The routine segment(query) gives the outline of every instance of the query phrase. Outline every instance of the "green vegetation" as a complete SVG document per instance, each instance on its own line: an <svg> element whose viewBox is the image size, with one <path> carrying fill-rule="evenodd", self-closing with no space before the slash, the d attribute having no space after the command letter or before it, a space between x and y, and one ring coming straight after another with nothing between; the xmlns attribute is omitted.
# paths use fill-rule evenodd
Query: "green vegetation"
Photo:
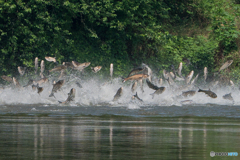
<svg viewBox="0 0 240 160"><path fill-rule="evenodd" d="M240 20L239 22L240 8L239 1L235 0L166 0L119 0L104 0L100 1L96 0L82 0L58 1L42 0L16 1L10 0L6 2L1 0L0 5L0 75L14 75L17 71L17 66L25 66L29 68L34 68L34 58L37 57L41 60L46 56L51 56L56 57L59 62L75 60L79 62L83 62L90 61L92 66L102 65L104 74L109 74L109 67L110 63L114 63L114 74L124 76L134 67L139 66L142 62L147 64L158 74L162 73L162 69L169 70L171 65L177 66L180 62L187 63L183 60L190 59L190 65L184 65L183 71L185 74L192 70L202 73L204 66L208 67L209 73L217 71L223 62L229 59L234 59L234 63L228 68L228 72L222 73L230 76L236 80L240 79L240 70L238 66L240 62L239 51L240 43L239 34Z"/></svg>

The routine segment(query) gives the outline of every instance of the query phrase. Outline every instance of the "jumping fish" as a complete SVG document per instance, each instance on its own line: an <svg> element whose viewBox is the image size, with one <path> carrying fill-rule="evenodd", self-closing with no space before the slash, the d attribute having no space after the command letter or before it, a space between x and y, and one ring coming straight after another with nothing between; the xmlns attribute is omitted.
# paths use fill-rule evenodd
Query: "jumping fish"
<svg viewBox="0 0 240 160"><path fill-rule="evenodd" d="M168 74L166 70L164 68L163 73L163 75L164 79L168 79Z"/></svg>
<svg viewBox="0 0 240 160"><path fill-rule="evenodd" d="M192 90L188 91L182 92L182 96L184 97L188 97L193 96L195 95L197 91Z"/></svg>
<svg viewBox="0 0 240 160"><path fill-rule="evenodd" d="M126 78L124 78L122 82L126 82L128 80L137 80L141 79L146 78L149 76L145 74L137 74Z"/></svg>
<svg viewBox="0 0 240 160"><path fill-rule="evenodd" d="M29 79L28 83L24 86L22 87L27 87L33 84L34 81L31 79Z"/></svg>
<svg viewBox="0 0 240 160"><path fill-rule="evenodd" d="M131 89L132 92L136 92L135 91L137 87L137 81L135 81L132 86Z"/></svg>
<svg viewBox="0 0 240 160"><path fill-rule="evenodd" d="M46 56L45 59L50 62L55 62L56 64L56 57L54 57Z"/></svg>
<svg viewBox="0 0 240 160"><path fill-rule="evenodd" d="M207 67L204 67L204 80L206 83L207 76L208 70L207 72Z"/></svg>
<svg viewBox="0 0 240 160"><path fill-rule="evenodd" d="M10 77L3 75L2 74L1 78L6 81L11 82L13 82L13 79Z"/></svg>
<svg viewBox="0 0 240 160"><path fill-rule="evenodd" d="M44 77L46 78L41 78L41 79L37 81L33 81L36 83L40 85L40 84L47 83L48 82L48 78Z"/></svg>
<svg viewBox="0 0 240 160"><path fill-rule="evenodd" d="M231 87L234 87L235 86L232 80L229 80L229 83Z"/></svg>
<svg viewBox="0 0 240 160"><path fill-rule="evenodd" d="M143 63L142 62L142 66L146 69L144 69L143 74L147 75L149 76L145 78L148 78L151 82L152 80L152 72L151 68L147 65Z"/></svg>
<svg viewBox="0 0 240 160"><path fill-rule="evenodd" d="M180 77L182 77L182 72L181 74L182 68L182 62L180 62L178 68L177 72Z"/></svg>
<svg viewBox="0 0 240 160"><path fill-rule="evenodd" d="M175 75L175 80L178 81L183 81L186 80L182 77L178 77L180 76Z"/></svg>
<svg viewBox="0 0 240 160"><path fill-rule="evenodd" d="M130 74L129 72L128 77L130 77L130 76L140 72L144 70L146 68L142 67L138 67L140 68L136 68L130 71Z"/></svg>
<svg viewBox="0 0 240 160"><path fill-rule="evenodd" d="M18 71L21 76L23 76L25 72L26 68L27 67L24 67L18 66Z"/></svg>
<svg viewBox="0 0 240 160"><path fill-rule="evenodd" d="M35 60L35 74L37 74L38 68L38 57L36 57Z"/></svg>
<svg viewBox="0 0 240 160"><path fill-rule="evenodd" d="M234 60L229 60L223 64L220 68L218 72L220 72L220 71L225 69L231 65L233 61Z"/></svg>
<svg viewBox="0 0 240 160"><path fill-rule="evenodd" d="M188 83L189 85L189 83L193 76L194 72L193 69L187 76L185 80L187 85Z"/></svg>
<svg viewBox="0 0 240 160"><path fill-rule="evenodd" d="M32 90L35 91L37 88L38 83L37 85L33 84L32 86Z"/></svg>
<svg viewBox="0 0 240 160"><path fill-rule="evenodd" d="M154 97L154 95L158 95L163 93L166 89L165 87L159 87L159 89L158 89L153 93L149 95L152 95L152 100Z"/></svg>
<svg viewBox="0 0 240 160"><path fill-rule="evenodd" d="M58 78L58 80L59 80L65 76L66 74L65 70L61 70L60 74Z"/></svg>
<svg viewBox="0 0 240 160"><path fill-rule="evenodd" d="M158 90L160 87L157 86L152 83L147 79L146 81L149 88L153 89L154 90Z"/></svg>
<svg viewBox="0 0 240 160"><path fill-rule="evenodd" d="M173 72L169 72L169 76L170 75L172 79L175 79L176 77L174 73Z"/></svg>
<svg viewBox="0 0 240 160"><path fill-rule="evenodd" d="M153 84L147 79L146 80L148 87L154 90L155 90L155 92L149 95L152 95L152 98L154 98L154 95L157 94L158 95L164 92L166 88L164 87L159 87Z"/></svg>
<svg viewBox="0 0 240 160"><path fill-rule="evenodd" d="M234 101L232 95L231 97L231 93L223 95L223 99L226 99Z"/></svg>
<svg viewBox="0 0 240 160"><path fill-rule="evenodd" d="M42 60L40 65L41 69L41 72L39 73L42 73L42 75L45 69L45 65L44 60Z"/></svg>
<svg viewBox="0 0 240 160"><path fill-rule="evenodd" d="M58 71L64 70L67 69L67 66L63 65L59 65L61 66L58 66L50 70L49 71L49 72Z"/></svg>
<svg viewBox="0 0 240 160"><path fill-rule="evenodd" d="M61 64L67 66L67 68L75 69L74 68L74 67L72 63L73 62L64 62Z"/></svg>
<svg viewBox="0 0 240 160"><path fill-rule="evenodd" d="M143 80L141 79L139 80L138 80L142 93L144 92L143 85Z"/></svg>
<svg viewBox="0 0 240 160"><path fill-rule="evenodd" d="M38 92L37 92L40 96L40 94L43 90L43 87L39 87L38 83L37 86L36 85Z"/></svg>
<svg viewBox="0 0 240 160"><path fill-rule="evenodd" d="M192 85L197 81L199 74L196 75L196 76L191 82Z"/></svg>
<svg viewBox="0 0 240 160"><path fill-rule="evenodd" d="M219 81L215 81L213 80L210 84L211 87L216 87L219 83Z"/></svg>
<svg viewBox="0 0 240 160"><path fill-rule="evenodd" d="M114 101L116 101L122 96L123 92L123 87L120 87L114 96L113 102Z"/></svg>
<svg viewBox="0 0 240 160"><path fill-rule="evenodd" d="M110 73L111 79L112 81L113 71L113 63L111 63L110 66Z"/></svg>
<svg viewBox="0 0 240 160"><path fill-rule="evenodd" d="M92 62L79 63L75 61L72 61L72 63L74 67L74 69L81 71L85 68L89 66L91 63Z"/></svg>
<svg viewBox="0 0 240 160"><path fill-rule="evenodd" d="M170 86L175 85L175 83L171 75L170 76L170 72L169 74L164 68L163 73L163 75L165 79L166 80L167 80Z"/></svg>
<svg viewBox="0 0 240 160"><path fill-rule="evenodd" d="M166 79L169 85L170 86L174 86L175 84L174 80L172 78L168 72L167 74L167 79Z"/></svg>
<svg viewBox="0 0 240 160"><path fill-rule="evenodd" d="M210 90L205 90L199 89L198 92L202 92L209 96L209 97L213 98L217 98L217 95L209 89Z"/></svg>
<svg viewBox="0 0 240 160"><path fill-rule="evenodd" d="M161 77L159 80L159 84L161 87L163 83L163 79Z"/></svg>
<svg viewBox="0 0 240 160"><path fill-rule="evenodd" d="M72 101L74 101L75 97L76 91L73 87L68 94L68 99L67 97L66 101L62 102L58 101L60 102L58 103L67 104Z"/></svg>
<svg viewBox="0 0 240 160"><path fill-rule="evenodd" d="M97 66L95 67L91 67L92 71L95 73L96 73L101 70L102 66Z"/></svg>
<svg viewBox="0 0 240 160"><path fill-rule="evenodd" d="M136 93L136 94L132 96L132 99L136 99L135 98L142 102L144 101L138 97L137 92Z"/></svg>
<svg viewBox="0 0 240 160"><path fill-rule="evenodd" d="M66 80L60 80L54 84L53 85L52 91L50 95L48 96L50 97L54 96L55 98L54 93L56 92L61 89L61 88L63 85L65 81Z"/></svg>
<svg viewBox="0 0 240 160"><path fill-rule="evenodd" d="M17 79L14 77L13 78L13 82L16 87L20 88L21 86Z"/></svg>

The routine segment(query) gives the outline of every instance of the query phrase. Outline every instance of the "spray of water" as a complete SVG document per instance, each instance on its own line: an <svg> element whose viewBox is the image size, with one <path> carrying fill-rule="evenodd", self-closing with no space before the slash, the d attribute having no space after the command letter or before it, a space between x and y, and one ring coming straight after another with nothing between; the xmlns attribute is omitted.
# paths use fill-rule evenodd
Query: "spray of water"
<svg viewBox="0 0 240 160"><path fill-rule="evenodd" d="M179 97L183 90L174 90L166 83L162 86L166 86L166 90L161 94L155 95L153 99L151 94L156 91L148 87L144 79L143 84L144 92L142 92L139 83L134 93L131 91L132 81L128 81L122 84L122 78L113 78L111 82L111 80L99 80L97 75L90 78L84 79L84 80L75 75L70 75L63 86L61 90L54 93L55 97L49 97L53 87L52 83L53 79L48 81L49 83L39 85L44 88L42 92L39 95L36 90L32 90L32 86L16 88L13 84L7 85L2 89L0 89L0 105L9 105L30 104L53 105L65 105L63 104L59 104L59 101L65 101L71 88L75 88L76 90L75 100L66 105L73 106L111 106L109 107L125 106L131 109L139 109L140 106L170 106L195 105L211 104L222 105L239 105L240 101L238 97L238 90L235 90L229 87L220 88L216 88L212 90L219 96L216 98L212 98L208 96L204 93L196 92L195 96L189 97ZM123 94L117 101L113 101L113 98L117 91L121 87L123 87ZM231 92L234 102L229 100L223 99L222 96ZM136 99L132 99L132 97L136 92L143 102ZM23 86L27 84L28 79L25 78L24 80L20 81L21 85ZM78 87L80 86L76 84L76 81L80 82L82 88ZM198 88L196 87L191 89L198 91Z"/></svg>

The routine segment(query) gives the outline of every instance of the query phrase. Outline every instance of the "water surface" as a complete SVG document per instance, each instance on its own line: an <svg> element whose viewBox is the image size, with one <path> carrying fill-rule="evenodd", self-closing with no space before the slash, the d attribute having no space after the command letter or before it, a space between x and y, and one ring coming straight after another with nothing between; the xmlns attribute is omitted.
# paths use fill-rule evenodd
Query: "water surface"
<svg viewBox="0 0 240 160"><path fill-rule="evenodd" d="M113 107L105 106L91 106L93 107L37 105L33 106L29 105L11 105L9 106L1 106L0 127L0 147L1 159L103 159L210 159L210 152L236 152L240 153L240 139L239 135L240 129L240 124L238 114L238 106L170 106L161 107L157 106L141 106L137 108L126 106ZM237 159L240 157L223 157L226 159Z"/></svg>

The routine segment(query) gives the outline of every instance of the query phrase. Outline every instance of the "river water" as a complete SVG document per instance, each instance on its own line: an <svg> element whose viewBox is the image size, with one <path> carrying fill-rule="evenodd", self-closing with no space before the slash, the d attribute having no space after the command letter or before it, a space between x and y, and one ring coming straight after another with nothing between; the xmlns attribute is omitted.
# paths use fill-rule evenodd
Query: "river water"
<svg viewBox="0 0 240 160"><path fill-rule="evenodd" d="M136 109L130 109L126 107L92 106L83 107L75 106L47 106L13 105L11 106L1 106L0 127L0 159L101 159L210 159L210 152L236 152L240 153L240 123L237 114L239 106L186 106L182 107L176 106L161 107L157 106L140 107ZM226 158L237 159L240 157L223 157ZM219 112L220 116L216 116Z"/></svg>
<svg viewBox="0 0 240 160"><path fill-rule="evenodd" d="M28 88L22 89L15 89L8 87L0 91L0 159L32 159L36 160L59 159L147 159L215 159L219 158L224 159L239 159L239 156L226 157L210 157L210 152L236 152L240 153L240 109L239 90L232 91L234 102L229 101L221 98L224 94L229 93L228 89L215 90L218 96L215 100L202 93L199 93L193 97L178 100L174 99L171 92L166 89L166 93L152 98L151 94L152 90L146 87L143 89L145 90L142 94L140 88L137 89L139 97L143 99L143 103L137 100L131 100L132 93L130 91L131 86L129 84L123 85L124 93L122 97L116 102L112 102L113 97L116 92L122 85L121 83L109 84L101 86L93 80L89 80L88 82L82 83L83 88L79 88L74 84L65 86L62 91L56 93L54 98L49 96L51 89L50 85L44 86L44 91L40 95ZM58 102L66 100L67 94L71 88L76 88L76 96L74 101L67 105L63 105Z"/></svg>

